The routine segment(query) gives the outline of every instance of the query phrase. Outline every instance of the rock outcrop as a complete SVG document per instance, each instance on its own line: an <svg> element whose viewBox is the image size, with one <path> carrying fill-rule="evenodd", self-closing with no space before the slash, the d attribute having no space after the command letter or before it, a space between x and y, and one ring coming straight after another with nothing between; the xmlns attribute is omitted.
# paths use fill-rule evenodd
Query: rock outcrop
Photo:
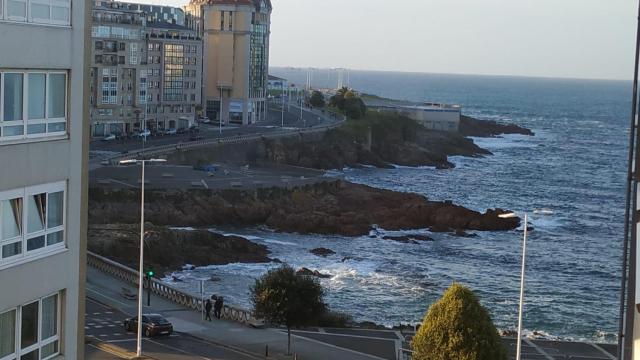
<svg viewBox="0 0 640 360"><path fill-rule="evenodd" d="M460 134L464 136L479 137L492 137L507 134L519 134L523 135L534 136L534 133L529 129L513 124L504 124L489 120L480 120L462 115L459 130Z"/></svg>
<svg viewBox="0 0 640 360"><path fill-rule="evenodd" d="M311 253L317 256L324 257L335 254L335 251L334 251L330 249L321 247L322 248L315 248L309 251Z"/></svg>
<svg viewBox="0 0 640 360"><path fill-rule="evenodd" d="M275 188L252 190L183 190L161 191L149 190L146 195L145 217L156 225L204 227L214 225L249 226L266 225L279 231L306 234L335 234L347 236L367 235L375 225L388 230L401 230L430 228L437 231L471 230L486 231L510 230L519 226L520 220L516 218L500 218L499 214L507 212L501 209L491 210L481 213L448 202L430 201L421 195L380 189L338 180L329 180L325 182L294 189ZM139 192L135 189L106 189L92 188L90 192L89 218L92 224L135 223L139 220L138 210Z"/></svg>
<svg viewBox="0 0 640 360"><path fill-rule="evenodd" d="M188 263L196 266L217 265L223 265L231 263L259 263L272 262L268 257L269 252L265 246L257 244L238 236L226 236L203 230L186 231L178 230L172 230L163 226L148 224L146 228L145 246L145 263L152 266L157 273L178 269ZM88 236L88 250L109 258L133 268L138 268L139 240L139 224L112 224L100 225L94 224L89 227Z"/></svg>
<svg viewBox="0 0 640 360"><path fill-rule="evenodd" d="M331 278L331 275L322 273L317 270L311 270L305 267L302 267L296 271L296 275L303 276L311 276L321 278Z"/></svg>

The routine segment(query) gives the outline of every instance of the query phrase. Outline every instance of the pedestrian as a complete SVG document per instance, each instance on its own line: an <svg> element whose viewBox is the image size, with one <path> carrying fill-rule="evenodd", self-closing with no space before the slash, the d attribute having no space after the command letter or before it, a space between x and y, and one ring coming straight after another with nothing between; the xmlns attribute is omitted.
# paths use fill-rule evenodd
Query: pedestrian
<svg viewBox="0 0 640 360"><path fill-rule="evenodd" d="M214 316L218 319L222 318L221 317L221 311L223 307L223 296L222 298L221 296L217 298L214 304Z"/></svg>
<svg viewBox="0 0 640 360"><path fill-rule="evenodd" d="M210 300L211 299L207 299L205 306L205 311L206 315L205 320L213 321L212 320L211 315L210 313L212 308L212 304Z"/></svg>

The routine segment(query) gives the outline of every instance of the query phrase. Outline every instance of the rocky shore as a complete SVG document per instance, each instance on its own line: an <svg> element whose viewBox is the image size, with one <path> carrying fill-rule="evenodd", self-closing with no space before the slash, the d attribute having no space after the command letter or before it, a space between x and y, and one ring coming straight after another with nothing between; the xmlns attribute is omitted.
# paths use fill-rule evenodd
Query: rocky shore
<svg viewBox="0 0 640 360"><path fill-rule="evenodd" d="M491 210L481 213L447 202L429 200L421 195L384 190L339 180L330 179L326 182L294 189L275 188L252 190L181 190L147 191L145 217L153 224L163 226L187 226L202 227L219 225L230 226L254 226L265 225L278 231L306 234L335 234L347 236L367 235L373 229L377 227L389 230L421 229L426 228L439 232L472 230L495 231L515 229L519 224L519 218L499 218L503 210ZM95 188L90 190L89 218L91 224L133 224L139 221L138 207L139 193L137 189L111 189Z"/></svg>
<svg viewBox="0 0 640 360"><path fill-rule="evenodd" d="M265 140L264 149L266 160L300 166L321 169L338 169L368 165L384 168L389 168L394 165L411 166L433 166L437 168L451 168L455 166L448 160L449 156L481 157L492 154L487 150L479 147L467 136L482 137L491 137L507 134L535 135L530 130L511 124L500 124L493 121L478 120L465 116L461 118L460 131L456 133L428 130L414 121L407 118L391 114L371 112L363 119L349 121L342 127L329 131L320 138Z"/></svg>
<svg viewBox="0 0 640 360"><path fill-rule="evenodd" d="M203 230L176 230L163 226L154 225L149 223L146 227L145 248L145 262L152 267L159 274L181 268L184 264L191 264L195 266L222 265L233 263L260 263L271 262L266 246L257 244L238 236L226 236ZM138 268L139 238L139 224L91 224L88 230L88 250L107 257L132 268Z"/></svg>

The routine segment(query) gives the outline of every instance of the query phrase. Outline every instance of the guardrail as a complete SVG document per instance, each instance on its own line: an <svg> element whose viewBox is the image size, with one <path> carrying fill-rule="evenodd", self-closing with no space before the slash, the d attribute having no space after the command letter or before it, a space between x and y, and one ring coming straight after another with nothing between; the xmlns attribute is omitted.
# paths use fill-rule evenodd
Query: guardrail
<svg viewBox="0 0 640 360"><path fill-rule="evenodd" d="M321 133L341 126L345 120L338 120L338 122L324 126L309 128L304 128L293 130L288 130L269 133L261 133L245 135L239 135L230 137L199 140L168 145L149 148L144 150L140 149L126 154L120 154L104 159L102 159L113 163L123 160L134 158L138 158L142 156L149 156L167 154L179 150L186 150L208 146L221 146L227 144L232 144L245 143L267 138L273 138L271 139L308 134Z"/></svg>
<svg viewBox="0 0 640 360"><path fill-rule="evenodd" d="M170 301L195 311L202 312L203 306L203 302L199 295L195 295L168 285L161 281L156 279L151 279L151 292ZM103 272L132 285L138 286L139 273L135 270L109 259L88 251L87 254L87 264ZM224 304L222 311L222 316L227 319L232 320L247 325L252 325L261 324L260 320L254 318L251 311L232 305Z"/></svg>

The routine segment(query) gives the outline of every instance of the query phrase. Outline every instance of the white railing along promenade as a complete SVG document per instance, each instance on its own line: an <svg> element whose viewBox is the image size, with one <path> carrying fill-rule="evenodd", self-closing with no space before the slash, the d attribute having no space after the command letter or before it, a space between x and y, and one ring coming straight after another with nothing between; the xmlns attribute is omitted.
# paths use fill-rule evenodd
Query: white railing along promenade
<svg viewBox="0 0 640 360"><path fill-rule="evenodd" d="M260 133L219 138L215 138L192 141L160 146L152 147L145 149L134 150L125 154L118 154L103 160L112 162L145 156L161 155L180 150L187 150L201 147L214 146L221 146L227 144L235 144L246 143L262 139L273 139L308 134L322 133L340 126L344 123L344 120L339 120L335 123L318 127L297 129L293 130L284 130L267 133Z"/></svg>
<svg viewBox="0 0 640 360"><path fill-rule="evenodd" d="M151 279L151 291L158 296L189 309L196 311L201 312L203 308L203 302L199 295L191 294L185 291L171 286L157 279ZM131 285L138 286L138 280L139 276L137 271L112 260L88 251L87 254L87 264L98 270L110 275ZM248 325L256 325L262 322L254 318L251 311L232 305L225 304L222 310L222 315L224 318Z"/></svg>

